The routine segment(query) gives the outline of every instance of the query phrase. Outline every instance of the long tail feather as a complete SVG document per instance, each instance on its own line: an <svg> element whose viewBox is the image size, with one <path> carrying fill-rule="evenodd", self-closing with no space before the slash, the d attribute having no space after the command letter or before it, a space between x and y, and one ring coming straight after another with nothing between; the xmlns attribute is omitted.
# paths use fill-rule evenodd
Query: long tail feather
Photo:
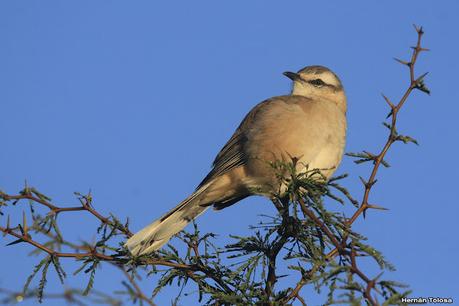
<svg viewBox="0 0 459 306"><path fill-rule="evenodd" d="M202 186L189 197L183 201L173 209L159 219L144 228L128 239L125 245L133 255L141 255L150 253L160 248L169 241L171 237L182 230L190 222L205 211L209 206L205 205L201 205L200 201L202 193L206 190L209 184Z"/></svg>

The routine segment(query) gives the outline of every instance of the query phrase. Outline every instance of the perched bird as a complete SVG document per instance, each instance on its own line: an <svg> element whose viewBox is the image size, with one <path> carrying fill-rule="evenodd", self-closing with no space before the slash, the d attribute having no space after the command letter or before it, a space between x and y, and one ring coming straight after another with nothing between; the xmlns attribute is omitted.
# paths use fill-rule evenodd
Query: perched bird
<svg viewBox="0 0 459 306"><path fill-rule="evenodd" d="M258 104L248 113L227 143L218 154L209 173L190 196L169 212L128 239L125 245L133 255L147 254L159 249L174 235L183 229L187 224L212 206L218 211L252 195L260 195L271 197L285 186L279 186L279 180L270 162L294 157L298 159L297 167L299 171L320 169L325 178L329 178L334 172L341 161L345 144L346 128L346 97L340 79L328 68L321 66L307 66L296 73L290 72L283 73L293 81L291 94L268 99Z"/></svg>

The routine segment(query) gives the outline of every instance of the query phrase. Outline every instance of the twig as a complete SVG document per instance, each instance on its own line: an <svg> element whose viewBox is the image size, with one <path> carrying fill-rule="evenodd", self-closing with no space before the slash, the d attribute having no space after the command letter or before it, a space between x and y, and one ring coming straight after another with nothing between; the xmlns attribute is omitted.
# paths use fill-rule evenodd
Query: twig
<svg viewBox="0 0 459 306"><path fill-rule="evenodd" d="M148 304L152 306L153 306L157 305L149 298L144 294L142 290L137 283L132 275L126 271L126 269L122 266L118 266L122 271L125 277L127 278L129 282L133 287L135 289L136 297L144 301Z"/></svg>
<svg viewBox="0 0 459 306"><path fill-rule="evenodd" d="M42 196L41 197L33 195L29 188L26 188L21 194L17 195L9 195L1 191L0 192L0 198L6 201L14 201L18 202L21 200L29 200L42 205L48 208L52 213L57 214L65 212L86 211L93 215L103 223L111 226L118 229L128 237L130 237L134 234L127 228L114 223L108 218L103 216L93 208L91 206L91 196L84 196L80 197L81 206L67 207L59 207L54 205L47 200Z"/></svg>

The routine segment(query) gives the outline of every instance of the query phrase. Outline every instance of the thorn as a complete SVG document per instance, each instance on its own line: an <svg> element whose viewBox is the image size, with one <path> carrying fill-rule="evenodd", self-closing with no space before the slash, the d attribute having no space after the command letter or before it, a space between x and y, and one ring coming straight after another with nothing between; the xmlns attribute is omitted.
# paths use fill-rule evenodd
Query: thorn
<svg viewBox="0 0 459 306"><path fill-rule="evenodd" d="M370 209L385 210L389 210L389 209L384 207L372 204L367 204L367 208Z"/></svg>
<svg viewBox="0 0 459 306"><path fill-rule="evenodd" d="M392 125L386 122L381 123L384 125L382 126L384 126L390 130L392 127L390 126Z"/></svg>
<svg viewBox="0 0 459 306"><path fill-rule="evenodd" d="M424 35L423 27L421 26L419 27L415 24L413 24L413 26L418 34L422 35L423 33Z"/></svg>
<svg viewBox="0 0 459 306"><path fill-rule="evenodd" d="M23 228L21 225L22 224L18 224L19 229L21 232L22 236L25 236Z"/></svg>
<svg viewBox="0 0 459 306"><path fill-rule="evenodd" d="M23 230L24 230L23 234L24 236L28 236L28 228L26 219L26 215L24 211L23 212Z"/></svg>
<svg viewBox="0 0 459 306"><path fill-rule="evenodd" d="M390 118L393 114L393 110L391 110L386 117L386 119Z"/></svg>
<svg viewBox="0 0 459 306"><path fill-rule="evenodd" d="M430 49L425 48L418 46L411 46L410 48L416 52L419 53L425 51L430 51Z"/></svg>
<svg viewBox="0 0 459 306"><path fill-rule="evenodd" d="M359 176L360 180L361 180L365 187L369 189L370 188L379 180L375 179L371 182L369 182L365 181L362 177Z"/></svg>
<svg viewBox="0 0 459 306"><path fill-rule="evenodd" d="M417 83L421 81L425 78L426 74L427 76L429 72L427 72L418 77L415 81Z"/></svg>
<svg viewBox="0 0 459 306"><path fill-rule="evenodd" d="M375 184L376 184L378 180L376 179L375 179L370 183L368 183L368 184L370 188Z"/></svg>
<svg viewBox="0 0 459 306"><path fill-rule="evenodd" d="M367 186L368 182L367 184L367 181L364 181L366 180L362 178L364 177L359 176L360 179L364 186Z"/></svg>
<svg viewBox="0 0 459 306"><path fill-rule="evenodd" d="M10 216L8 213L7 220L5 231L3 231L3 236L4 238L7 234L7 233L10 229Z"/></svg>
<svg viewBox="0 0 459 306"><path fill-rule="evenodd" d="M401 64L408 66L408 67L411 66L411 62L409 62L396 58L393 59Z"/></svg>
<svg viewBox="0 0 459 306"><path fill-rule="evenodd" d="M23 242L25 241L21 238L18 239L10 243L6 244L6 246L9 246Z"/></svg>
<svg viewBox="0 0 459 306"><path fill-rule="evenodd" d="M374 159L376 158L376 154L375 156L374 154L364 150L363 152L366 154L367 154L368 157Z"/></svg>
<svg viewBox="0 0 459 306"><path fill-rule="evenodd" d="M381 94L382 96L386 102L390 107L393 111L394 107L395 109L395 105L391 102L389 98L382 93Z"/></svg>

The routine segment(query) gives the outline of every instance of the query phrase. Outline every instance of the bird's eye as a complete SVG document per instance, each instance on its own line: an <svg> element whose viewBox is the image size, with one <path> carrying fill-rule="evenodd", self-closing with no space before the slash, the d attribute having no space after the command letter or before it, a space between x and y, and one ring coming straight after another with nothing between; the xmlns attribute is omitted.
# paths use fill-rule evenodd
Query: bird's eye
<svg viewBox="0 0 459 306"><path fill-rule="evenodd" d="M312 79L314 80L310 80L309 83L317 87L321 87L325 85L326 84L323 80L319 79Z"/></svg>

